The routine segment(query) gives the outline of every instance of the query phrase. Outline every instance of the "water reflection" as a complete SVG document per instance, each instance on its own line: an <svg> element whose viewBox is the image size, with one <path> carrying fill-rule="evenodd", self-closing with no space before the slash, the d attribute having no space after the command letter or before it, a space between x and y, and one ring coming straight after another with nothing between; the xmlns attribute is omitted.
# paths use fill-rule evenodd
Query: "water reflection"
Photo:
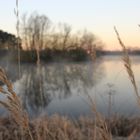
<svg viewBox="0 0 140 140"><path fill-rule="evenodd" d="M0 61L0 65L6 69L8 76L13 83L16 92L22 99L24 106L27 110L31 116L36 116L45 113L49 115L56 113L64 115L74 116L78 117L80 115L88 115L91 113L91 109L89 106L89 101L86 96L87 92L96 102L96 106L98 111L109 117L116 114L127 116L136 115L140 114L140 110L137 104L133 88L126 72L122 61L121 60L121 56L107 56L100 59L95 62L75 63L59 63L43 64L38 67L34 64L22 64L21 67L22 72L20 80L18 77L18 65L14 64L8 62ZM140 79L140 71L139 73L140 65L140 57L136 56L136 57L132 56L132 66L138 87L139 91L140 91L139 83ZM0 110L0 114L3 114L3 110Z"/></svg>
<svg viewBox="0 0 140 140"><path fill-rule="evenodd" d="M51 64L41 65L37 68L36 65L30 65L24 64L22 67L22 75L21 79L17 81L18 85L19 86L15 86L22 99L24 106L32 116L35 116L44 112L47 107L51 102L57 100L58 98L60 103L62 100L77 96L77 94L82 94L86 89L90 89L101 80L101 77L103 77L103 68L101 68L101 66L99 62L97 63L87 62L85 63L55 63ZM65 104L62 105L65 107Z"/></svg>

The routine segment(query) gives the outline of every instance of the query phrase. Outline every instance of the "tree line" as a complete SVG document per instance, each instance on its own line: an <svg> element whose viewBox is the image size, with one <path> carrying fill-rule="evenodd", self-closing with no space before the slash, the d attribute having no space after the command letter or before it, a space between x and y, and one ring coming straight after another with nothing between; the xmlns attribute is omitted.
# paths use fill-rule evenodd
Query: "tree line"
<svg viewBox="0 0 140 140"><path fill-rule="evenodd" d="M21 17L20 22L20 45L21 49L28 51L35 51L37 56L37 60L40 61L40 53L41 51L50 50L56 51L57 50L63 52L74 50L84 50L87 54L94 55L97 51L102 50L103 44L92 32L86 30L74 32L73 33L72 26L66 23L58 23L57 25L52 23L52 21L45 15L41 15L36 12L33 12L33 13L29 15L25 14ZM13 49L15 50L18 48L17 41L18 40L16 36L8 33L6 32L0 31L0 48L6 49L9 50Z"/></svg>
<svg viewBox="0 0 140 140"><path fill-rule="evenodd" d="M104 46L103 45L99 39L91 32L84 30L86 31L81 31L74 33L72 33L72 28L69 24L65 23L60 23L57 25L53 25L53 24L49 18L45 15L39 15L39 14L35 12L28 16L25 14L22 16L20 28L23 46L24 49L38 49L40 50L48 48L59 49L65 50L66 49L76 48L77 47L91 49L89 48L100 49Z"/></svg>

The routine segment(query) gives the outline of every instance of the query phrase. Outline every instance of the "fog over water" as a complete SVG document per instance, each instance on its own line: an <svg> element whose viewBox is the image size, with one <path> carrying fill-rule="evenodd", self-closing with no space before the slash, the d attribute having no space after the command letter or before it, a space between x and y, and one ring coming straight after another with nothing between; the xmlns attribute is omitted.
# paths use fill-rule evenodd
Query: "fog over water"
<svg viewBox="0 0 140 140"><path fill-rule="evenodd" d="M67 62L54 63L42 64L38 67L34 64L25 63L21 65L21 79L18 78L18 67L16 64L0 61L1 67L5 68L9 78L12 82L14 86L16 93L20 96L22 101L25 108L32 118L41 115L52 115L56 113L63 115L67 115L71 117L77 117L83 115L92 115L91 110L89 103L88 94L96 102L97 108L100 112L107 116L117 114L121 115L128 116L138 115L140 112L136 103L136 100L132 85L131 84L122 62L121 56L105 56L98 59L94 62L90 61L77 63ZM140 75L139 71L140 67L140 57L136 56L132 56L132 65L138 86L139 88L140 80ZM2 115L4 110L0 110L0 112Z"/></svg>

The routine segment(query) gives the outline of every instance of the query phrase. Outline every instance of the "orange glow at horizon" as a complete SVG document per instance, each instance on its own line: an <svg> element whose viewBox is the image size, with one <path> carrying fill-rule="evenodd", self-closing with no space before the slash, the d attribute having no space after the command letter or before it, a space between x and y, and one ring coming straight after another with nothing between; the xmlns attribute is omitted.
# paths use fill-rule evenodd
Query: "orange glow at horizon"
<svg viewBox="0 0 140 140"><path fill-rule="evenodd" d="M120 36L123 42L126 46L126 47L135 48L139 48L140 50L140 29L137 25L134 29L134 26L132 30L132 27L131 29L125 28L126 29L122 28L118 29ZM104 49L107 50L121 50L121 47L118 41L115 33L113 29L113 28L112 26L112 31L110 32L105 32L105 31L103 32L104 29L103 28L101 33L100 31L99 33L97 29L96 33L98 34L100 40L101 39L105 45Z"/></svg>

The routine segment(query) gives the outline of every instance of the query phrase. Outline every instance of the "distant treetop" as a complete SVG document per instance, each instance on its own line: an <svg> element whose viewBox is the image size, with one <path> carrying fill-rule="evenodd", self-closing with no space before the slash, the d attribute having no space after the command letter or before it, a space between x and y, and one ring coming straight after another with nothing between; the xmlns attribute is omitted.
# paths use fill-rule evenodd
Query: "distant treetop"
<svg viewBox="0 0 140 140"><path fill-rule="evenodd" d="M18 38L13 34L9 33L2 30L0 30L0 49L12 50L16 50L17 48L17 44L18 40L17 42ZM20 41L21 43L21 38Z"/></svg>

